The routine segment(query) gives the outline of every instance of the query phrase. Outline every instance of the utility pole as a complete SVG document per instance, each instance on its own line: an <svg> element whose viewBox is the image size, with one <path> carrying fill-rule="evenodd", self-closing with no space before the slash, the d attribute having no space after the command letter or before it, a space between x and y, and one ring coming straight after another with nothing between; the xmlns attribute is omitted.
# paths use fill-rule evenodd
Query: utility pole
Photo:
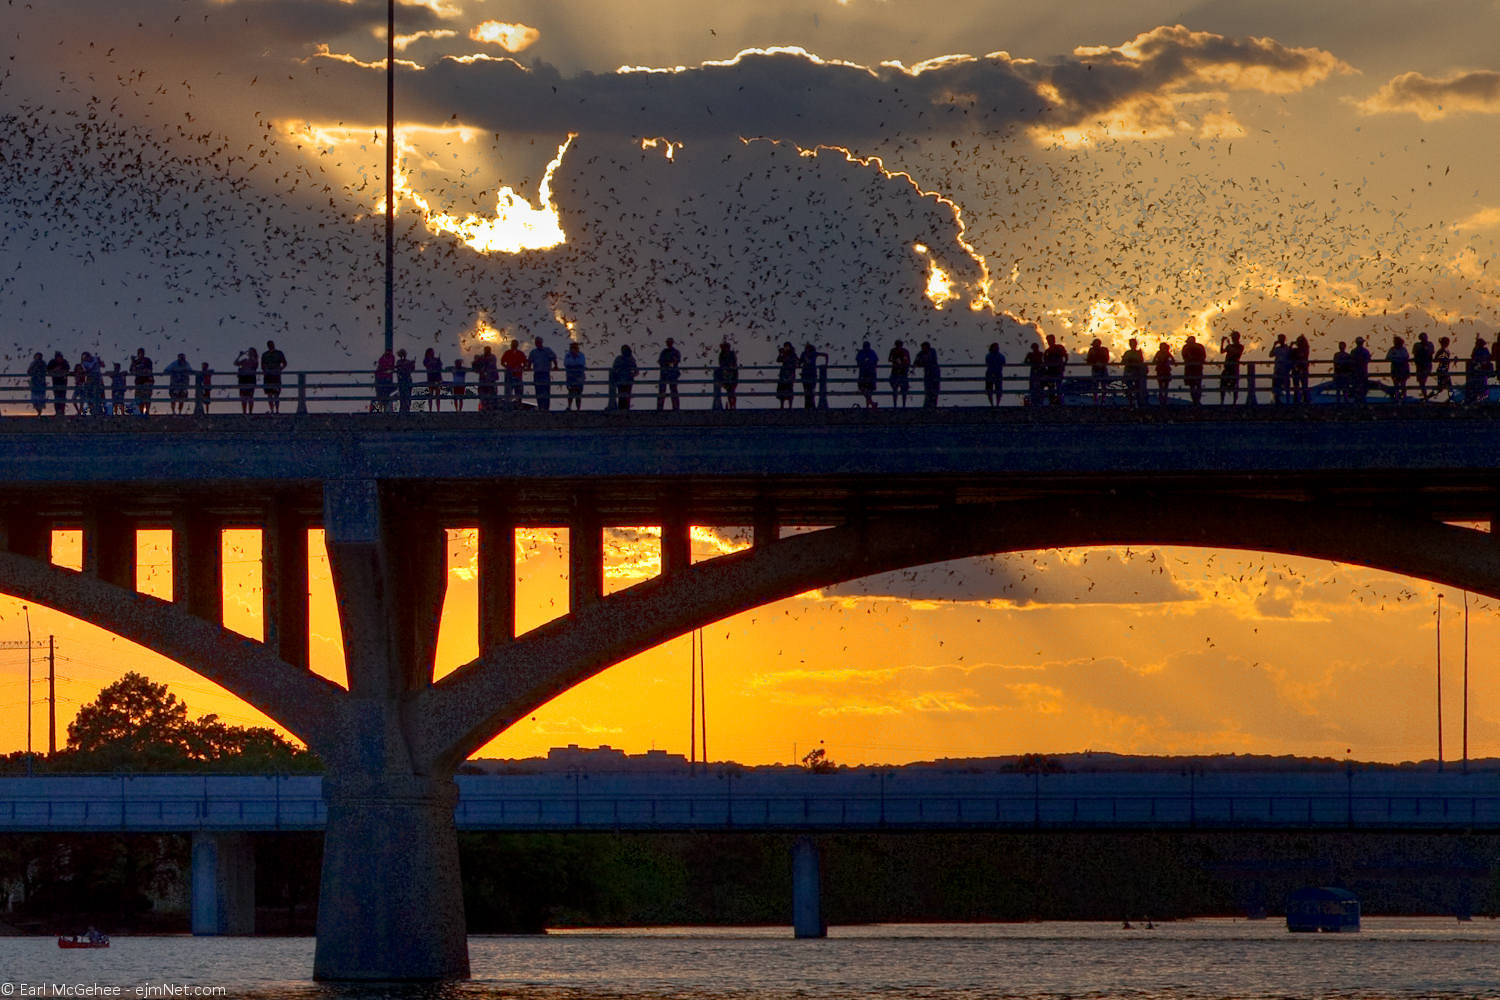
<svg viewBox="0 0 1500 1000"><path fill-rule="evenodd" d="M55 682L55 636L49 634L48 643L49 654L48 659L49 676L48 680L49 728L49 759L56 756L56 705Z"/></svg>
<svg viewBox="0 0 1500 1000"><path fill-rule="evenodd" d="M23 611L26 620L27 636L27 682L25 700L27 716L27 768L28 776L31 772L32 764L31 756L32 748L32 711L31 696L33 679L32 678L32 636L29 619L29 607L23 604Z"/></svg>
<svg viewBox="0 0 1500 1000"><path fill-rule="evenodd" d="M1437 768L1440 773L1444 770L1443 746L1442 709L1441 636L1441 608L1443 593L1438 593L1437 598L1437 654L1436 673L1437 691L1436 708L1437 730Z"/></svg>

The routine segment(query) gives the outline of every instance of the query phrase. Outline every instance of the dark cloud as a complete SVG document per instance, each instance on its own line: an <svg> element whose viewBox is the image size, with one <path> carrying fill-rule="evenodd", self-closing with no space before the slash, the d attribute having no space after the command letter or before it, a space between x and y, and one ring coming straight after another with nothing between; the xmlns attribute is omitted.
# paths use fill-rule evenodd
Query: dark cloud
<svg viewBox="0 0 1500 1000"><path fill-rule="evenodd" d="M1360 109L1367 114L1396 113L1413 113L1423 120L1434 120L1460 113L1500 113L1500 71L1477 71L1436 78L1415 72L1404 73L1391 79L1374 94L1359 104Z"/></svg>

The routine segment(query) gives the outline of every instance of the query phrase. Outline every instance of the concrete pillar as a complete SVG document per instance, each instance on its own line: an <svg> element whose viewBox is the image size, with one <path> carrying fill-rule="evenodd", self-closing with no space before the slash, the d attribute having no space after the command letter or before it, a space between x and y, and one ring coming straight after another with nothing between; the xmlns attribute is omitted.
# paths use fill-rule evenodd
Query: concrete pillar
<svg viewBox="0 0 1500 1000"><path fill-rule="evenodd" d="M774 505L770 500L762 498L756 502L753 515L752 532L752 546L759 547L777 541L779 537L779 523Z"/></svg>
<svg viewBox="0 0 1500 1000"><path fill-rule="evenodd" d="M327 812L314 973L317 980L405 981L467 978L469 971L456 831L453 816L458 791L451 779L380 776L345 777L329 773L323 783Z"/></svg>
<svg viewBox="0 0 1500 1000"><path fill-rule="evenodd" d="M821 907L821 885L819 852L815 841L809 835L797 838L792 850L793 886L793 925L795 938L826 938L827 930Z"/></svg>
<svg viewBox="0 0 1500 1000"><path fill-rule="evenodd" d="M172 523L173 601L187 606L190 612L216 624L223 624L222 548L222 525L216 516L196 510L185 510L174 515Z"/></svg>
<svg viewBox="0 0 1500 1000"><path fill-rule="evenodd" d="M672 510L664 520L661 529L661 575L667 578L691 566L691 526L686 517L680 510Z"/></svg>
<svg viewBox="0 0 1500 1000"><path fill-rule="evenodd" d="M285 661L304 669L310 668L309 639L308 519L288 503L278 501L267 511L262 527L262 569L264 642Z"/></svg>
<svg viewBox="0 0 1500 1000"><path fill-rule="evenodd" d="M45 520L23 511L9 510L0 515L0 548L15 554L50 562L51 554L51 524Z"/></svg>
<svg viewBox="0 0 1500 1000"><path fill-rule="evenodd" d="M590 500L581 500L576 506L574 518L569 526L569 574L570 612L575 612L599 600L603 594L603 550L602 527L598 516Z"/></svg>
<svg viewBox="0 0 1500 1000"><path fill-rule="evenodd" d="M251 835L244 833L212 833L199 831L192 834L191 853L191 930L194 935L252 935L255 930L255 870L254 847Z"/></svg>
<svg viewBox="0 0 1500 1000"><path fill-rule="evenodd" d="M136 531L134 524L118 513L104 506L93 506L85 512L82 528L82 568L84 572L131 591L137 590Z"/></svg>
<svg viewBox="0 0 1500 1000"><path fill-rule="evenodd" d="M440 522L424 507L392 504L387 529L388 594L394 595L390 605L396 631L394 655L402 673L402 686L405 691L417 690L430 683L434 672L436 647L447 582L447 535Z"/></svg>
<svg viewBox="0 0 1500 1000"><path fill-rule="evenodd" d="M511 641L515 635L515 522L508 512L498 511L481 512L478 529L479 647L481 654L501 644Z"/></svg>

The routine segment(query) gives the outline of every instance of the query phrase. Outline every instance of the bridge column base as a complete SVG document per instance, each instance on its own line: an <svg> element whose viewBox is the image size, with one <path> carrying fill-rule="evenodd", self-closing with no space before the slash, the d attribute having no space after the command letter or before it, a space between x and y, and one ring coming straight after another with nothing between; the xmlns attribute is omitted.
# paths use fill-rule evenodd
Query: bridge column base
<svg viewBox="0 0 1500 1000"><path fill-rule="evenodd" d="M255 867L253 842L249 834L194 832L191 845L191 930L194 935L252 935L255 930Z"/></svg>
<svg viewBox="0 0 1500 1000"><path fill-rule="evenodd" d="M323 781L327 810L314 972L317 980L422 981L468 978L469 968L456 830L453 815L458 790L452 781L409 777L342 777L330 774Z"/></svg>
<svg viewBox="0 0 1500 1000"><path fill-rule="evenodd" d="M793 881L793 928L795 938L823 938L827 936L827 928L821 908L821 883L819 851L812 837L802 836L794 843L792 855Z"/></svg>

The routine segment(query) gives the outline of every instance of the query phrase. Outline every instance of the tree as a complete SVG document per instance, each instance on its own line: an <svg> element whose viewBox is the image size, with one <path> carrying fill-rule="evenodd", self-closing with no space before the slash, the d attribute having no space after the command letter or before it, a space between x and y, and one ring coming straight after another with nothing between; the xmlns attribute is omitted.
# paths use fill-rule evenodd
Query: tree
<svg viewBox="0 0 1500 1000"><path fill-rule="evenodd" d="M304 749L294 746L268 727L242 727L225 724L212 714L190 720L186 705L165 687L138 673L129 671L118 681L103 688L94 701L83 707L68 728L67 748L72 766L99 769L163 770L231 767L258 770L317 770L316 758Z"/></svg>
<svg viewBox="0 0 1500 1000"><path fill-rule="evenodd" d="M827 755L825 748L818 747L805 754L802 759L802 765L814 774L824 774L833 773L837 766Z"/></svg>

